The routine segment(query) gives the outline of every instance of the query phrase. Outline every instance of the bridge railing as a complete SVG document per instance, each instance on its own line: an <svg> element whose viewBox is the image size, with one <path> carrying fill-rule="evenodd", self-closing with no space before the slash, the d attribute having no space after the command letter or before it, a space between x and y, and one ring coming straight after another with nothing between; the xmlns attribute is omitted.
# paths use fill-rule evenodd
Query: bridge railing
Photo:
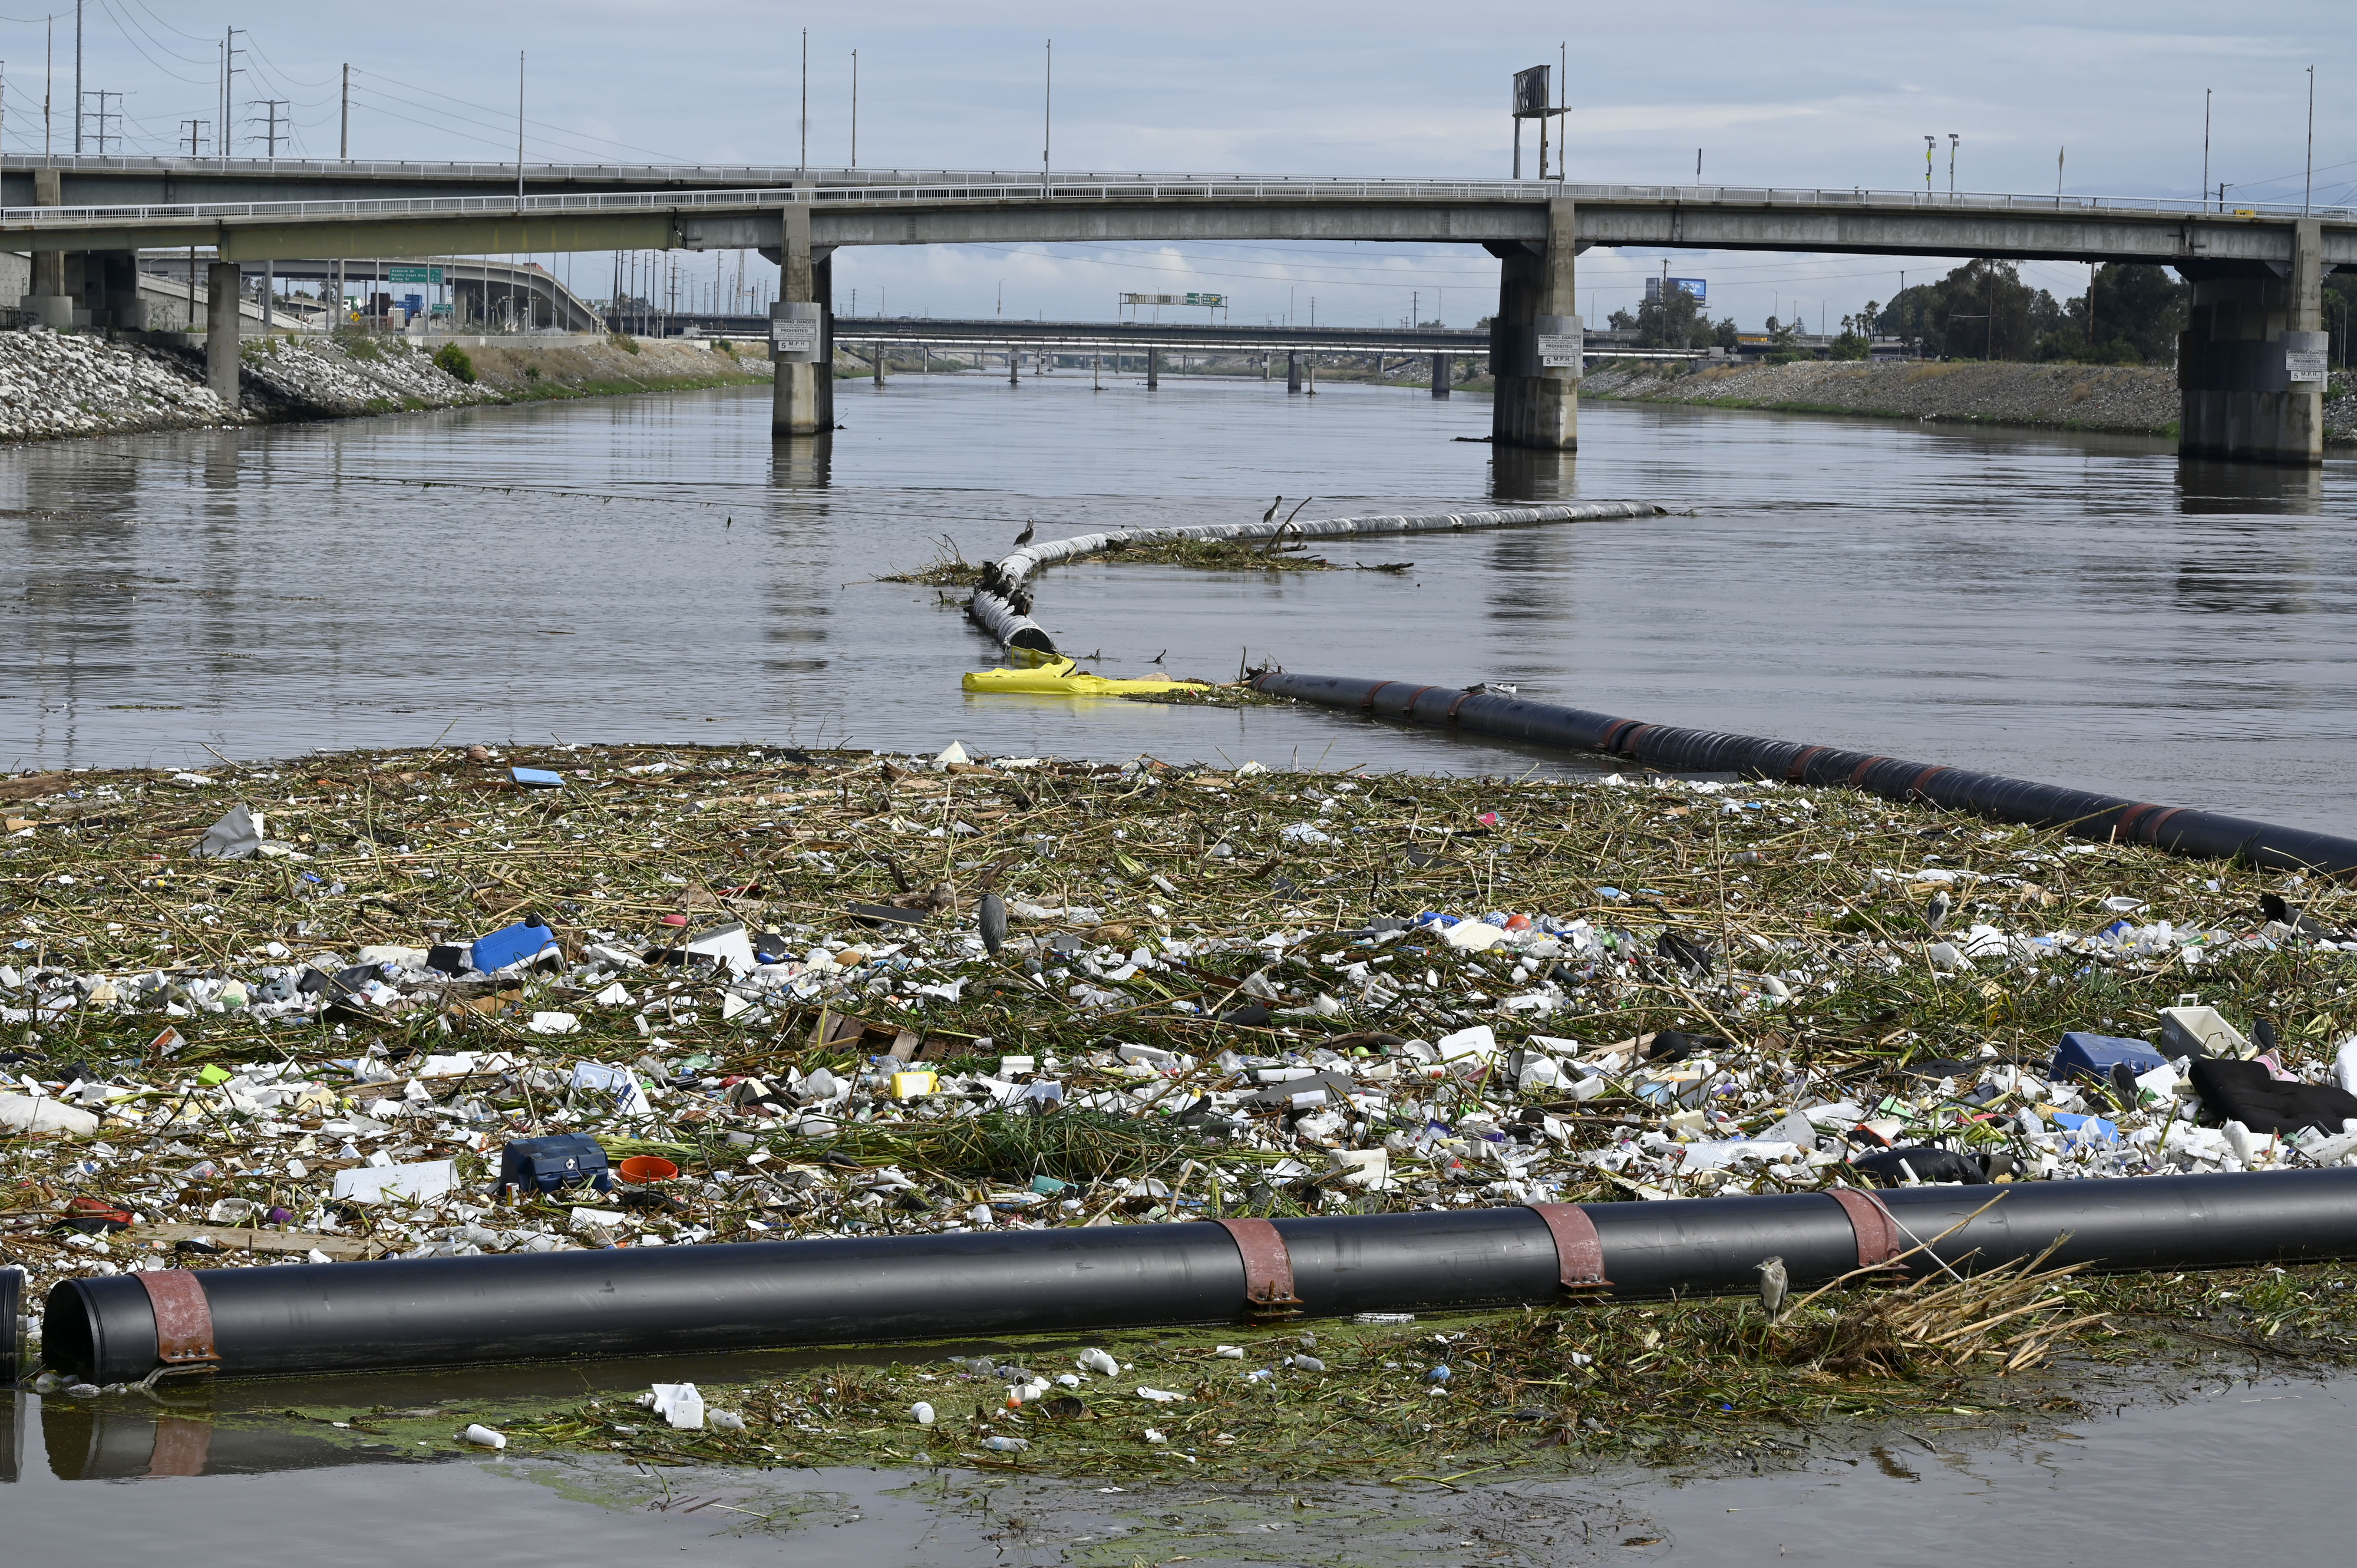
<svg viewBox="0 0 2357 1568"><path fill-rule="evenodd" d="M1009 203L1151 202L1536 202L1556 198L1599 205L1632 204L2038 216L2120 214L2221 220L2299 216L2304 209L2293 204L2251 204L2220 211L2169 198L1935 192L1719 186L1581 185L1535 181L1354 180L1122 177L980 183L942 179L867 185L572 192L268 201L224 201L0 209L0 226L28 228L249 220L314 220L486 216L535 218L659 211L679 213L741 211L794 204L839 208ZM2357 208L2312 209L2313 215L2338 221L2357 220Z"/></svg>

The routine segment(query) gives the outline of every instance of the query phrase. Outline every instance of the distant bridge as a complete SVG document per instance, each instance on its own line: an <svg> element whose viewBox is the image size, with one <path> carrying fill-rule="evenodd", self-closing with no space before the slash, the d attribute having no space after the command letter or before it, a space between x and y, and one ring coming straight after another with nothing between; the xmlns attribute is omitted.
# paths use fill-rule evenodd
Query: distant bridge
<svg viewBox="0 0 2357 1568"><path fill-rule="evenodd" d="M2194 285L2181 368L2184 454L2309 464L2321 462L2324 273L2357 266L2357 209L2309 213L2273 204L2215 211L2199 203L2117 198L1514 181L1351 180L1108 175L1035 177L796 170L791 177L732 185L702 169L537 169L480 166L408 166L376 176L339 165L258 165L251 160L145 160L151 167L35 167L19 158L1 161L0 189L12 202L29 185L33 202L0 208L0 246L35 253L35 299L72 294L54 256L125 254L144 246L210 247L223 263L282 256L516 255L573 251L758 249L780 263L776 432L785 436L832 428L829 383L811 368L830 359L831 254L840 246L1300 241L1479 244L1501 262L1500 305L1489 350L1498 383L1491 436L1502 444L1574 449L1581 360L1574 257L1595 245L2166 263ZM234 373L234 317L224 314L212 357L217 375ZM221 199L241 180L245 189L302 199Z"/></svg>

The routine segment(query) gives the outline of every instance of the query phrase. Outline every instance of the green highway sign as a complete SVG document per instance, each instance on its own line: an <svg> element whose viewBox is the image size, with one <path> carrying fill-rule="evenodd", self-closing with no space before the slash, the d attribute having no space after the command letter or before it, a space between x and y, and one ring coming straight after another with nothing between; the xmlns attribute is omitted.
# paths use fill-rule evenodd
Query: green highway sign
<svg viewBox="0 0 2357 1568"><path fill-rule="evenodd" d="M416 284L441 285L444 281L444 269L439 266L408 265L393 265L387 268L388 282L394 284Z"/></svg>

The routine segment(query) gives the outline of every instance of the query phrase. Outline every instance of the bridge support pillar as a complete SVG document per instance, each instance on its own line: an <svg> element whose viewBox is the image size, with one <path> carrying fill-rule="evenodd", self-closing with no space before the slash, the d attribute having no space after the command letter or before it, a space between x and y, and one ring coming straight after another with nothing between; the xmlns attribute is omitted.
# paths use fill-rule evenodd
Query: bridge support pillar
<svg viewBox="0 0 2357 1568"><path fill-rule="evenodd" d="M771 308L771 352L774 364L772 439L812 435L831 428L832 370L826 307L816 292L819 279L811 244L810 208L799 201L783 209L780 296Z"/></svg>
<svg viewBox="0 0 2357 1568"><path fill-rule="evenodd" d="M2327 343L2321 315L2322 260L2319 224L2306 219L2293 225L2293 252L2287 276L2263 263L2193 263L2179 266L2192 286L2188 327L2179 340L2180 456L2308 467L2321 466Z"/></svg>
<svg viewBox="0 0 2357 1568"><path fill-rule="evenodd" d="M1301 361L1297 351L1289 349L1287 353L1287 391L1289 394L1299 394L1303 391Z"/></svg>
<svg viewBox="0 0 2357 1568"><path fill-rule="evenodd" d="M1161 357L1158 348L1149 348L1146 356L1146 386L1149 391L1158 389Z"/></svg>
<svg viewBox="0 0 2357 1568"><path fill-rule="evenodd" d="M1431 356L1430 396L1435 399L1448 400L1451 395L1450 358L1447 353L1436 353Z"/></svg>
<svg viewBox="0 0 2357 1568"><path fill-rule="evenodd" d="M1019 385L1019 350L1010 348L1007 352L1008 380L1010 386Z"/></svg>
<svg viewBox="0 0 2357 1568"><path fill-rule="evenodd" d="M239 339L242 270L238 263L215 262L208 265L206 277L207 299L207 380L210 389L232 410L240 406L240 355Z"/></svg>
<svg viewBox="0 0 2357 1568"><path fill-rule="evenodd" d="M1501 260L1500 306L1491 328L1491 369L1495 382L1492 420L1492 444L1559 451L1577 450L1577 396L1581 370L1575 281L1576 226L1574 202L1559 199L1549 203L1548 238L1542 243L1493 242L1487 247Z"/></svg>

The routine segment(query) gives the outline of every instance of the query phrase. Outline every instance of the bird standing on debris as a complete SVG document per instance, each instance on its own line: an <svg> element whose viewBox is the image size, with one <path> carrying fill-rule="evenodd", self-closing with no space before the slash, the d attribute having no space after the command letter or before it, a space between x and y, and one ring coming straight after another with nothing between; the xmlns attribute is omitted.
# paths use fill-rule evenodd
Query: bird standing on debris
<svg viewBox="0 0 2357 1568"><path fill-rule="evenodd" d="M1930 904L1927 916L1930 929L1935 933L1941 929L1952 908L1952 903L1948 894L1944 891L1935 893Z"/></svg>
<svg viewBox="0 0 2357 1568"><path fill-rule="evenodd" d="M1755 1266L1760 1275L1760 1296L1761 1305L1771 1324L1779 1320L1788 1294L1788 1279L1785 1265L1781 1256L1770 1255Z"/></svg>
<svg viewBox="0 0 2357 1568"><path fill-rule="evenodd" d="M1272 521L1282 503L1283 498L1280 493L1273 501L1271 506L1264 515L1261 521L1264 525Z"/></svg>
<svg viewBox="0 0 2357 1568"><path fill-rule="evenodd" d="M1032 541L1036 529L1035 520L1027 519L1025 526L1015 541L1015 544L1018 547L1026 545Z"/></svg>

